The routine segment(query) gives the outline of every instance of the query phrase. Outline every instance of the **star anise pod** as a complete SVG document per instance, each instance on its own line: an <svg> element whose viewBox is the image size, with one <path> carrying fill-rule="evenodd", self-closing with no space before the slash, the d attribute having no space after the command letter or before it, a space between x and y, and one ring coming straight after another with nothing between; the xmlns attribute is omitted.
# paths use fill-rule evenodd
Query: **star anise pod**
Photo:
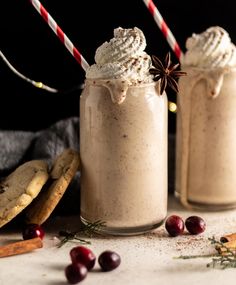
<svg viewBox="0 0 236 285"><path fill-rule="evenodd" d="M161 61L157 56L153 55L152 56L152 62L154 67L150 68L149 72L154 75L154 81L156 81L161 80L160 85L160 94L162 95L168 85L171 89L172 88L177 94L179 91L177 80L180 76L186 75L186 72L181 71L177 69L180 63L176 64L172 64L170 57L170 52L168 52L165 59L164 64Z"/></svg>

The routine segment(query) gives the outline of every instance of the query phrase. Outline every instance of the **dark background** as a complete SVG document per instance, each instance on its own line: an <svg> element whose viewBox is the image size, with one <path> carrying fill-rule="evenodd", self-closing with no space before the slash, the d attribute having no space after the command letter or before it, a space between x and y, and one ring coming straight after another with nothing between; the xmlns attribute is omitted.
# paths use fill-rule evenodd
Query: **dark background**
<svg viewBox="0 0 236 285"><path fill-rule="evenodd" d="M14 66L18 70L26 76L35 80L56 88L62 91L58 94L52 94L34 87L15 76L1 60L0 67L0 81L1 85L0 98L1 105L0 116L0 129L27 130L35 131L46 128L58 120L73 116L79 116L79 96L81 91L78 86L84 82L84 71L67 50L33 7L28 0L3 0L1 4L1 15L0 19L1 43L0 49ZM147 43L146 51L150 54L154 54L163 59L170 48L142 0L97 1L77 0L42 0L41 2L84 56L90 65L94 62L94 54L98 46L113 36L113 29L118 27L129 28L136 26L142 29L146 37ZM199 33L211 26L218 25L226 29L229 33L233 42L236 42L236 31L235 12L232 0L218 1L197 0L199 1L153 0L184 51L185 40L194 32ZM169 132L175 133L175 114L169 112ZM169 92L169 100L176 101L175 93ZM178 61L172 52L172 61Z"/></svg>

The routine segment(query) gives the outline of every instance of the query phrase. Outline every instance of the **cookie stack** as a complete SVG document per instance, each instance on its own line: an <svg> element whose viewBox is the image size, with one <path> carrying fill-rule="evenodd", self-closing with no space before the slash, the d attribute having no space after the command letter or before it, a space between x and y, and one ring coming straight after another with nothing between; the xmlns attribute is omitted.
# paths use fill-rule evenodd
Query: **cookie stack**
<svg viewBox="0 0 236 285"><path fill-rule="evenodd" d="M46 221L58 203L65 192L72 179L75 175L79 168L80 161L78 152L71 149L65 149L55 160L50 171L47 163L42 160L35 160L29 161L21 165L0 183L0 227L4 226L22 211L25 209L27 223L34 223L40 225Z"/></svg>

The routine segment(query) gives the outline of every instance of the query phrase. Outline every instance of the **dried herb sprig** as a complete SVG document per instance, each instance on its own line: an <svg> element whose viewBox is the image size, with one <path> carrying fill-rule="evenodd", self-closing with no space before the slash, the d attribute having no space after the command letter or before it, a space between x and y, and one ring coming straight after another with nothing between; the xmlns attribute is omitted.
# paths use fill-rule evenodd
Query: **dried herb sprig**
<svg viewBox="0 0 236 285"><path fill-rule="evenodd" d="M210 242L214 245L217 252L213 254L203 255L182 255L175 258L180 259L185 259L204 258L212 258L211 262L206 264L207 267L218 268L222 269L231 268L236 268L236 250L233 250L224 245L224 243L215 239L215 237L211 237L213 238L209 238ZM224 249L223 251L221 250Z"/></svg>
<svg viewBox="0 0 236 285"><path fill-rule="evenodd" d="M99 221L96 221L92 223L88 223L85 225L83 224L81 231L87 236L91 238L94 234L94 233L98 232L101 228L106 226L106 223L103 221L97 220Z"/></svg>
<svg viewBox="0 0 236 285"><path fill-rule="evenodd" d="M153 76L154 74L154 81L162 80L160 82L160 94L164 94L163 93L168 85L171 88L177 93L179 90L177 80L180 76L186 75L186 72L181 71L176 69L179 67L179 63L177 64L172 64L170 56L170 52L168 52L164 61L164 65L161 61L157 56L153 55L152 56L152 62L154 67L150 68L149 71Z"/></svg>
<svg viewBox="0 0 236 285"><path fill-rule="evenodd" d="M91 244L91 242L80 238L77 236L78 232L62 231L59 232L59 237L62 237L62 239L61 239L59 244L58 245L59 249L61 247L68 242L73 242L75 241L80 243L81 244Z"/></svg>
<svg viewBox="0 0 236 285"><path fill-rule="evenodd" d="M72 232L71 231L63 230L59 232L59 237L63 239L60 240L60 244L59 242L58 247L61 247L68 242L78 242L81 244L91 244L91 242L87 240L80 238L79 235L84 235L89 237L90 238L97 232L98 232L101 227L105 227L105 222L99 220L91 223L87 223L86 225L83 224L80 230Z"/></svg>

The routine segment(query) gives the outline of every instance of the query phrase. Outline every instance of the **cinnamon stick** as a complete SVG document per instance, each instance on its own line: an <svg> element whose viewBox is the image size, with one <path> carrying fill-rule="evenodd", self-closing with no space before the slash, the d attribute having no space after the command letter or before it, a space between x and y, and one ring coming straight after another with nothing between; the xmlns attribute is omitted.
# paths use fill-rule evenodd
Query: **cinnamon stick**
<svg viewBox="0 0 236 285"><path fill-rule="evenodd" d="M223 243L229 242L235 240L236 240L236 233L232 233L232 234L225 235L220 238L220 241Z"/></svg>
<svg viewBox="0 0 236 285"><path fill-rule="evenodd" d="M42 240L38 237L35 238L12 243L2 246L0 246L0 258L9 256L16 255L29 252L35 249L42 248L43 246Z"/></svg>
<svg viewBox="0 0 236 285"><path fill-rule="evenodd" d="M225 247L226 247L231 250L234 251L236 251L236 240L231 240L233 241L226 242L224 243L224 247L221 246L216 246L216 250L220 253L227 252L227 249Z"/></svg>

